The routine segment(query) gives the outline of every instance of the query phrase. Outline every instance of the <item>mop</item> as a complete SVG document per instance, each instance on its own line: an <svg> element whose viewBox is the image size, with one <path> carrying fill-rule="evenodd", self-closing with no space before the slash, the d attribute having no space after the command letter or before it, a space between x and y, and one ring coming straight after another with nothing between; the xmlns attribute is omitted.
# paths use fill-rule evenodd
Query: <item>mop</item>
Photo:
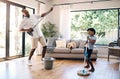
<svg viewBox="0 0 120 79"><path fill-rule="evenodd" d="M88 55L87 50L87 46L85 46L86 51L85 49L84 53L84 57L83 68L82 70L78 70L77 73L78 75L82 76L86 76L90 75L90 72L84 68L86 59Z"/></svg>

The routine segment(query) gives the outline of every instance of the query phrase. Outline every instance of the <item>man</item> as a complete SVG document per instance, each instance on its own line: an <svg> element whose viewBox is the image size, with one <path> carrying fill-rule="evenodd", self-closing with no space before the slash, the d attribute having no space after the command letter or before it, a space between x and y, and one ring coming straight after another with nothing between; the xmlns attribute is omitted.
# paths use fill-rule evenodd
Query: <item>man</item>
<svg viewBox="0 0 120 79"><path fill-rule="evenodd" d="M34 53L34 52L36 49L38 45L38 42L40 42L43 47L42 54L42 58L44 58L46 51L47 48L45 39L43 35L41 30L38 25L40 19L41 19L51 12L53 9L52 7L50 10L45 13L44 13L40 15L33 15L35 14L31 15L29 13L26 9L23 9L22 12L24 17L20 25L19 30L23 32L27 32L31 33L31 49L28 60L28 62L29 60L28 65L33 65L31 63L31 59Z"/></svg>

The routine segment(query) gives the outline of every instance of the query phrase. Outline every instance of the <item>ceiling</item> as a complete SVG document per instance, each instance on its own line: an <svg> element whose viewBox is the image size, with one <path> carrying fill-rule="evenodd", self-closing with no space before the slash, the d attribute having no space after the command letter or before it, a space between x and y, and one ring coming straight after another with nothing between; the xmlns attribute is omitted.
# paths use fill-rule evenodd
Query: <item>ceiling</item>
<svg viewBox="0 0 120 79"><path fill-rule="evenodd" d="M113 0L52 0L53 2L53 4L60 5L64 5L77 4L87 3L100 2L111 1Z"/></svg>

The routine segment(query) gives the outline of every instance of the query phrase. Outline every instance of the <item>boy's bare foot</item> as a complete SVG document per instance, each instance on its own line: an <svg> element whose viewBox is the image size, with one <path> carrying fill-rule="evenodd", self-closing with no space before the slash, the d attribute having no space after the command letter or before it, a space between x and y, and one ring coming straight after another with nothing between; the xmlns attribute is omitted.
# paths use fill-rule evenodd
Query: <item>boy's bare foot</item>
<svg viewBox="0 0 120 79"><path fill-rule="evenodd" d="M88 71L93 72L95 71L95 69L91 69Z"/></svg>
<svg viewBox="0 0 120 79"><path fill-rule="evenodd" d="M87 66L84 66L84 68L89 68L89 65L85 65Z"/></svg>

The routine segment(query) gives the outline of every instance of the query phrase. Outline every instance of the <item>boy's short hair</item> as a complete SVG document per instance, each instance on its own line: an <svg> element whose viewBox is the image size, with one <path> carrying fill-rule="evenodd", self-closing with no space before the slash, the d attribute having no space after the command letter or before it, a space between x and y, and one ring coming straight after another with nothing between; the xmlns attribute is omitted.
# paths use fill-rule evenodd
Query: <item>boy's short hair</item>
<svg viewBox="0 0 120 79"><path fill-rule="evenodd" d="M94 32L95 35L96 32L94 28L88 28L87 31L90 31Z"/></svg>

